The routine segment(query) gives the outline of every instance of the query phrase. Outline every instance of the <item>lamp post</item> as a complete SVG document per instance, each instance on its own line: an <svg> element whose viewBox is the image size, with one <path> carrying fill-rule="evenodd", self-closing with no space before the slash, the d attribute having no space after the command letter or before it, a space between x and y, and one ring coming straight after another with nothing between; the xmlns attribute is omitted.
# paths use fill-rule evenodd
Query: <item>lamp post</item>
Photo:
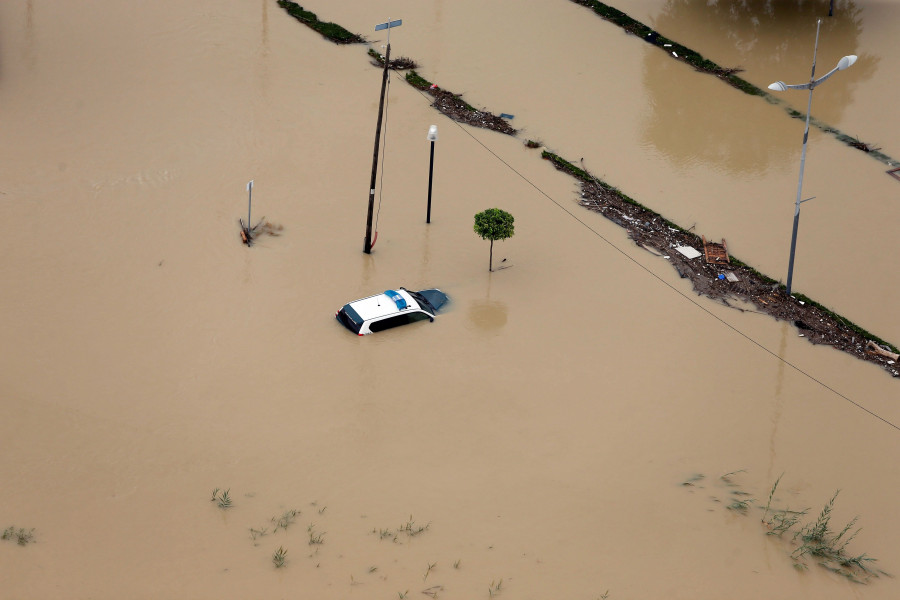
<svg viewBox="0 0 900 600"><path fill-rule="evenodd" d="M850 55L842 57L837 66L819 79L815 79L815 71L817 50L821 19L817 23L817 29L810 80L807 84L789 85L780 80L767 86L770 90L782 92L791 89L809 89L809 95L802 149L795 209L786 288L787 294L791 295L794 259L799 221L800 205L805 200L801 200L802 187L807 145L812 95L813 89L822 83L837 71L845 70L856 62L857 55Z"/></svg>
<svg viewBox="0 0 900 600"><path fill-rule="evenodd" d="M428 193L427 204L427 214L426 223L430 224L432 191L433 174L434 154L435 142L438 138L438 131L436 125L431 125L428 132L426 139L431 142L429 173Z"/></svg>

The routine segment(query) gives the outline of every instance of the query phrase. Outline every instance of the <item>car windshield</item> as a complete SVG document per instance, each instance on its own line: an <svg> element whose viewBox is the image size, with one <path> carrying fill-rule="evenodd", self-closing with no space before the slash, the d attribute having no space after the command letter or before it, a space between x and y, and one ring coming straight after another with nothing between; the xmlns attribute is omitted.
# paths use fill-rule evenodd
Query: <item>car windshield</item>
<svg viewBox="0 0 900 600"><path fill-rule="evenodd" d="M429 300L419 293L414 291L406 290L420 305L424 309L433 314L436 313L436 310Z"/></svg>
<svg viewBox="0 0 900 600"><path fill-rule="evenodd" d="M435 311L440 310L447 303L448 299L447 295L439 289L435 288L417 291L417 293L426 299Z"/></svg>

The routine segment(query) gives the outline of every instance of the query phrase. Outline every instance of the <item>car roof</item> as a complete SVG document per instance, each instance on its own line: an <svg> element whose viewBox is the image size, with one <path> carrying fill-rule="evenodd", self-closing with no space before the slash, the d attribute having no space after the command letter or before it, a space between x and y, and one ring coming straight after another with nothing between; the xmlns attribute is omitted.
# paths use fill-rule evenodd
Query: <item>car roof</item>
<svg viewBox="0 0 900 600"><path fill-rule="evenodd" d="M418 303L406 290L401 289L397 290L387 290L383 293L354 301L348 304L365 320L369 320L398 313L404 310L421 310Z"/></svg>

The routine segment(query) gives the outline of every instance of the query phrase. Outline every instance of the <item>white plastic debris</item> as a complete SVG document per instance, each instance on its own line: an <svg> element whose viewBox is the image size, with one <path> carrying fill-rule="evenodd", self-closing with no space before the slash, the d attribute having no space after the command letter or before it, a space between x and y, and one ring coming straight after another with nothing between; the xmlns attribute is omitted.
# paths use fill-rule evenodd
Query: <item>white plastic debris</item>
<svg viewBox="0 0 900 600"><path fill-rule="evenodd" d="M674 249L689 259L698 258L696 257L702 256L700 252L694 248L689 246L679 246Z"/></svg>
<svg viewBox="0 0 900 600"><path fill-rule="evenodd" d="M678 58L678 57L677 53L673 51L672 54L674 57Z"/></svg>
<svg viewBox="0 0 900 600"><path fill-rule="evenodd" d="M739 280L737 276L733 273L733 272L730 271L726 272L725 277L728 281L733 282L738 282Z"/></svg>
<svg viewBox="0 0 900 600"><path fill-rule="evenodd" d="M673 45L671 44L664 44L664 47L670 47Z"/></svg>

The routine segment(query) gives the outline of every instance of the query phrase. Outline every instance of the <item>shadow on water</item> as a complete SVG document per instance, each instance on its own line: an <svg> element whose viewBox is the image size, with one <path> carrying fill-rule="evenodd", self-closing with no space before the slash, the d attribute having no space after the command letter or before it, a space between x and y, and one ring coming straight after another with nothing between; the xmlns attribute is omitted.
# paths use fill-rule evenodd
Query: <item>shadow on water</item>
<svg viewBox="0 0 900 600"><path fill-rule="evenodd" d="M469 328L480 333L487 334L497 332L506 325L508 316L508 308L506 304L502 302L488 299L473 300L468 309Z"/></svg>
<svg viewBox="0 0 900 600"><path fill-rule="evenodd" d="M669 0L653 23L654 28L688 46L724 67L743 69L738 75L762 89L775 80L797 83L808 82L816 33L815 19L822 18L816 74L820 76L832 68L842 55L858 53L862 28L862 9L853 2L839 1L835 3L834 17L828 18L828 2L771 2L764 0L725 0L711 4L704 0ZM783 146L776 146L766 132L745 124L764 122L763 114L771 109L763 98L748 105L741 117L744 125L732 122L732 111L715 109L717 102L696 102L696 92L682 88L684 75L682 67L660 52L647 52L644 64L644 81L652 110L644 128L643 141L654 146L676 164L703 162L724 170L755 174L767 171L769 167L794 156L795 140L783 140ZM877 69L880 57L863 53L849 75L828 80L827 98L816 97L811 116L832 125L839 122L845 109L852 105L854 90L858 84L871 78ZM783 98L800 112L805 108L806 95Z"/></svg>
<svg viewBox="0 0 900 600"><path fill-rule="evenodd" d="M474 299L469 303L467 329L483 334L496 334L506 325L508 318L508 307L506 303L491 299L491 279L489 278L485 299Z"/></svg>
<svg viewBox="0 0 900 600"><path fill-rule="evenodd" d="M783 393L784 385L787 339L789 327L788 322L783 322L781 326L780 339L777 356L781 359L777 361L774 396L771 421L772 425L769 447L769 462L767 474L767 480L774 481L774 467L777 459L776 444L778 433L779 425L782 419L784 407L784 400Z"/></svg>

